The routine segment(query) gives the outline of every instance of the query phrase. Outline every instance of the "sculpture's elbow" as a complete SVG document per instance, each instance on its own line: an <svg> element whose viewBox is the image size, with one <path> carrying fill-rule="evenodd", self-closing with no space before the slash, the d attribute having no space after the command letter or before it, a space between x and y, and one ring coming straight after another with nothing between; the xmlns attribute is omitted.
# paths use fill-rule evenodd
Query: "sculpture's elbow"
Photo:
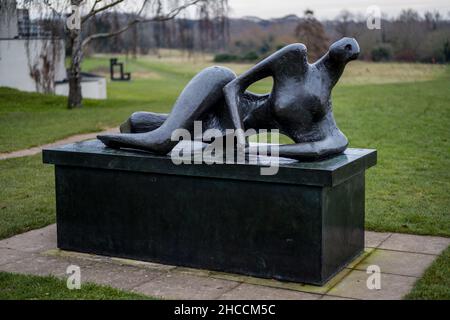
<svg viewBox="0 0 450 320"><path fill-rule="evenodd" d="M341 132L340 133L341 138L340 136L342 146L344 149L344 150L348 148L349 144L349 141L345 135Z"/></svg>
<svg viewBox="0 0 450 320"><path fill-rule="evenodd" d="M231 81L223 87L223 92L226 94L230 94L235 93L237 92L239 87L238 81L239 80L235 79Z"/></svg>
<svg viewBox="0 0 450 320"><path fill-rule="evenodd" d="M335 149L334 153L337 154L344 152L348 147L349 146L349 142L345 135L341 132L339 132L339 134L335 142Z"/></svg>
<svg viewBox="0 0 450 320"><path fill-rule="evenodd" d="M322 158L337 154L344 152L347 148L349 144L348 140L343 133L339 132L339 134L328 138L314 148L314 153L317 158Z"/></svg>

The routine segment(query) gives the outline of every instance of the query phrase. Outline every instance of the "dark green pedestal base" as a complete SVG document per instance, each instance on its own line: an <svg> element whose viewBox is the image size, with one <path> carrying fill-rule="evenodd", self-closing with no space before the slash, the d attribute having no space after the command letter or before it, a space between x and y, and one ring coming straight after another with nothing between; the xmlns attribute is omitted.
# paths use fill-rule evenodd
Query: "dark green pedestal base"
<svg viewBox="0 0 450 320"><path fill-rule="evenodd" d="M364 250L364 224L365 170L376 163L376 151L349 149L345 154L319 162L310 163L284 162L277 176L260 176L258 165L174 165L169 158L128 151L118 151L106 148L99 142L91 141L44 151L44 162L56 165L56 186L58 245L61 249L242 274L260 277L322 285Z"/></svg>

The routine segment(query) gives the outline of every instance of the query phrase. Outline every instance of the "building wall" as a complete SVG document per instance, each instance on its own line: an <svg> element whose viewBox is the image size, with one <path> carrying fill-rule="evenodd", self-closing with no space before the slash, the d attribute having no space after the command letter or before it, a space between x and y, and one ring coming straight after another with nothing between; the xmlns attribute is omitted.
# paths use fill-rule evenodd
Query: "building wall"
<svg viewBox="0 0 450 320"><path fill-rule="evenodd" d="M9 0L8 6L0 8L0 39L11 39L16 37L19 35L18 30L18 23L16 11L16 1Z"/></svg>
<svg viewBox="0 0 450 320"><path fill-rule="evenodd" d="M98 78L86 80L83 80L81 84L82 88L82 94L84 98L95 99L107 99L107 83L105 78L100 77ZM55 94L59 95L68 96L69 90L69 86L68 82L63 82L65 83L60 83L56 84L55 89Z"/></svg>
<svg viewBox="0 0 450 320"><path fill-rule="evenodd" d="M16 10L16 0L8 0L8 6L4 8L4 2L0 1L0 87L8 87L30 92L54 93L67 96L69 91L68 83L64 82L67 78L65 63L65 45L63 40L54 40L41 33L32 31L27 10ZM82 93L84 97L96 99L107 99L106 79L101 77L90 77L82 80Z"/></svg>
<svg viewBox="0 0 450 320"><path fill-rule="evenodd" d="M34 39L27 40L21 39L9 39L11 40L2 39L0 42L0 86L15 88L20 90L33 92L37 91L40 92L44 91L41 85L35 81L31 75L31 71L35 68L41 71L43 70L43 56L47 56L50 60L53 53L56 53L56 57L54 60L54 78L51 84L52 88L54 85L54 81L63 81L66 77L64 44L63 40L56 40ZM60 42L56 45L60 46L61 50L53 50L56 41Z"/></svg>

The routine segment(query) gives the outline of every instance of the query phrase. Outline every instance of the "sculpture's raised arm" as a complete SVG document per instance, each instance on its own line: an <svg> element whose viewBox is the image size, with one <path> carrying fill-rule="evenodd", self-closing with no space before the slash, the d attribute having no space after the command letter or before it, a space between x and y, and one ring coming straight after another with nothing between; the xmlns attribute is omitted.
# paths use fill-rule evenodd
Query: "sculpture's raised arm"
<svg viewBox="0 0 450 320"><path fill-rule="evenodd" d="M241 113L242 109L240 107L242 104L241 99L245 91L253 84L262 79L269 77L273 77L279 71L279 65L286 56L292 55L296 55L296 58L303 59L305 66L306 64L306 47L302 44L295 44L289 45L269 56L241 75L224 87L224 92L227 106L235 129L244 129L244 126ZM238 132L236 135L241 146L245 144L245 137Z"/></svg>

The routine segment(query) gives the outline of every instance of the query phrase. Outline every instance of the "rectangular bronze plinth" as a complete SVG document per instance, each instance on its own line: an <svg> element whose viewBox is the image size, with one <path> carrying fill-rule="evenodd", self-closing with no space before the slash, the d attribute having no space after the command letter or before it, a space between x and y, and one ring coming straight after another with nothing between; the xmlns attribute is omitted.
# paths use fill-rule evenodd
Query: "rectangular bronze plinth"
<svg viewBox="0 0 450 320"><path fill-rule="evenodd" d="M364 250L365 171L376 164L377 155L375 150L349 149L342 155L316 162L281 161L278 175L264 176L260 175L260 165L252 164L216 165L176 165L167 157L138 152L108 149L100 141L94 140L43 151L44 163L55 164L58 244L59 249L241 274L259 277L321 285L342 269Z"/></svg>

